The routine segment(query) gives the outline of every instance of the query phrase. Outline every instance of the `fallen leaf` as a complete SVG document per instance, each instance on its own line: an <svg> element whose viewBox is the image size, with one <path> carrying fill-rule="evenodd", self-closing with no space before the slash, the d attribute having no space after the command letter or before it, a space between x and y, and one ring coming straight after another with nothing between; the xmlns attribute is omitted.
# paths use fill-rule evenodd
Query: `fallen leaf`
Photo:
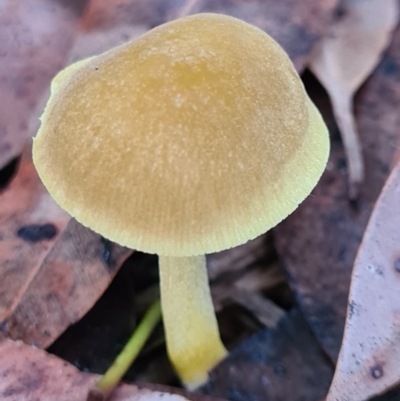
<svg viewBox="0 0 400 401"><path fill-rule="evenodd" d="M103 293L125 259L131 251L113 244L80 225L57 206L45 189L37 175L31 159L29 146L21 161L18 173L15 178L0 196L0 338L8 337L46 348L71 324L80 319Z"/></svg>
<svg viewBox="0 0 400 401"><path fill-rule="evenodd" d="M210 381L199 390L208 395L225 398L234 401L276 401L280 400L301 401L317 401L326 395L333 372L333 367L328 361L319 345L301 314L297 309L282 317L275 329L264 329L243 342L228 355L210 374Z"/></svg>
<svg viewBox="0 0 400 401"><path fill-rule="evenodd" d="M57 1L39 0L1 0L0 5L0 71L0 96L1 100L0 117L0 170L21 152L27 139L33 135L30 129L31 115L46 92L53 77L67 61L69 50L73 46L75 34L86 0L79 1L61 0Z"/></svg>
<svg viewBox="0 0 400 401"><path fill-rule="evenodd" d="M46 401L85 401L89 389L94 385L99 376L80 372L75 368L64 361L36 348L25 345L20 342L6 341L0 342L0 397L2 401L31 401L35 400ZM121 384L110 397L109 401L213 401L212 398L196 394L187 393L182 390L161 386L141 384L141 386Z"/></svg>
<svg viewBox="0 0 400 401"><path fill-rule="evenodd" d="M367 227L353 270L345 332L342 346L333 382L327 400L364 401L375 395L382 393L400 382L400 300L399 296L400 288L400 214L395 212L400 209L400 163L391 174L378 200Z"/></svg>
<svg viewBox="0 0 400 401"><path fill-rule="evenodd" d="M300 1L292 0L196 0L194 1L187 1L186 6L180 11L179 16L204 12L212 12L230 15L250 23L265 31L278 41L287 52L294 63L298 71L302 71L308 62L312 48L326 33L330 25L333 12L339 2L338 0L306 0Z"/></svg>
<svg viewBox="0 0 400 401"><path fill-rule="evenodd" d="M356 198L364 178L364 164L362 151L353 114L353 96L378 63L384 50L389 44L392 32L397 24L398 14L398 0L344 0L337 12L337 17L328 35L318 43L311 59L310 68L327 90L330 96L336 119L342 135L347 159L349 175L349 195L352 200Z"/></svg>
<svg viewBox="0 0 400 401"><path fill-rule="evenodd" d="M346 160L330 110L329 101L324 93L314 91L311 95L324 115L332 136L332 150L327 169L312 195L290 216L274 230L275 241L280 258L289 276L289 281L297 299L298 303L311 327L332 359L336 360L339 353L344 327L351 273L357 251L373 207L391 169L391 161L395 157L400 141L400 28L397 28L391 45L377 69L356 98L356 116L364 149L366 168L366 178L359 201L355 204L348 202L346 182L347 178ZM316 88L314 80L309 87Z"/></svg>

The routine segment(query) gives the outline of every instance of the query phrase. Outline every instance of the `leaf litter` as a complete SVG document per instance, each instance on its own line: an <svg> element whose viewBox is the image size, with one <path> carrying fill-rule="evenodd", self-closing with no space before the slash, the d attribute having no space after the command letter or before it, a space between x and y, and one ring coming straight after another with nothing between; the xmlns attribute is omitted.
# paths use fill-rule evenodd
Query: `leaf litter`
<svg viewBox="0 0 400 401"><path fill-rule="evenodd" d="M0 196L0 264L1 268L0 293L0 338L20 339L27 343L43 347L50 345L67 327L81 318L105 290L123 262L130 252L126 249L110 243L103 238L80 225L56 205L38 178L31 159L29 147L22 157L17 176Z"/></svg>
<svg viewBox="0 0 400 401"><path fill-rule="evenodd" d="M0 170L21 153L26 141L32 136L31 117L41 99L47 92L52 78L67 62L67 58L74 41L80 19L86 0L79 1L15 0L1 0L0 5L0 35L2 39L0 43L0 96L2 105L0 109Z"/></svg>
<svg viewBox="0 0 400 401"><path fill-rule="evenodd" d="M344 152L326 94L311 79L308 86L312 97L322 112L331 134L332 142L331 156L325 173L311 196L287 219L274 229L275 242L279 256L289 276L289 280L299 305L311 327L331 359L336 362L340 347L344 328L351 273L357 251L374 205L390 172L394 159L398 157L400 138L400 28L396 29L390 46L376 70L364 86L356 98L356 115L364 150L366 173L366 179L357 202L352 204L348 199L347 186L348 174Z"/></svg>
<svg viewBox="0 0 400 401"><path fill-rule="evenodd" d="M399 246L400 230L400 214L393 212L400 209L400 165L399 163L390 176L377 202L369 222L359 249L353 270L345 332L334 379L327 400L363 401L400 383L400 296L400 250Z"/></svg>
<svg viewBox="0 0 400 401"><path fill-rule="evenodd" d="M350 199L356 199L365 177L363 154L353 110L353 98L355 93L377 65L383 52L390 42L392 34L398 20L398 0L343 0L338 10L336 20L332 25L329 34L317 44L311 59L310 68L324 86L330 96L337 123L341 132L347 159L349 180L349 195Z"/></svg>
<svg viewBox="0 0 400 401"><path fill-rule="evenodd" d="M62 360L34 347L27 346L20 342L5 340L0 343L0 397L2 401L30 401L34 400L47 401L85 401L89 387L91 389L98 376L80 372L74 367ZM109 400L114 401L213 401L211 397L187 393L181 390L160 386L143 385L138 386L122 384L118 387Z"/></svg>

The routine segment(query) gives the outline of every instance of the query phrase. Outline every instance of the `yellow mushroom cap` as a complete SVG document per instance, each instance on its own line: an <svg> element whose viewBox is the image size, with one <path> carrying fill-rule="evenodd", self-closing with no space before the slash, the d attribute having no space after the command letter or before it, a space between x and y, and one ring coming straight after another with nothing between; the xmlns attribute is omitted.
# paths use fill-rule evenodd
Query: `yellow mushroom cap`
<svg viewBox="0 0 400 401"><path fill-rule="evenodd" d="M168 23L150 31L134 41L113 49L101 55L73 65L60 73L53 81L51 97L41 120L42 124L33 145L34 162L42 181L59 205L79 221L107 238L134 249L169 256L188 256L214 252L241 244L265 232L290 214L315 186L326 164L329 150L328 133L319 113L309 99L291 62L281 47L265 33L257 28L232 17L212 14L199 14Z"/></svg>

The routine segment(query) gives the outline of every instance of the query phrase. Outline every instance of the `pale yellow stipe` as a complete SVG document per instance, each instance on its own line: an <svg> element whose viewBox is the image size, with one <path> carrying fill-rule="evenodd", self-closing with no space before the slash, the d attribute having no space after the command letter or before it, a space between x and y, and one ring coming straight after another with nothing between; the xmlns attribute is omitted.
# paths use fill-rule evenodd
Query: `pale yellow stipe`
<svg viewBox="0 0 400 401"><path fill-rule="evenodd" d="M205 256L189 257L168 257L160 256L159 261L163 320L165 329L167 348L170 359L177 372L186 386L190 389L194 388L206 382L208 377L207 373L226 355L226 351L220 339L219 332L209 288Z"/></svg>

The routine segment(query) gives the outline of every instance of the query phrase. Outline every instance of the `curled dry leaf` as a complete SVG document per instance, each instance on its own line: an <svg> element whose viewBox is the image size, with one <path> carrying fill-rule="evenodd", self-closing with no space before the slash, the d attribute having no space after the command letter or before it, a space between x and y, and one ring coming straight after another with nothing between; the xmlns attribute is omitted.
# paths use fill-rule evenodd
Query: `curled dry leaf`
<svg viewBox="0 0 400 401"><path fill-rule="evenodd" d="M358 204L348 202L346 185L347 175L345 156L330 112L329 103L325 94L317 91L314 81L311 96L323 113L333 138L331 155L327 169L313 193L298 209L275 229L275 241L279 255L289 276L290 284L295 293L297 300L311 327L332 359L336 361L340 348L345 321L351 273L357 251L373 207L390 172L391 163L399 147L400 139L400 27L394 34L393 41L378 67L356 98L357 122L360 128L360 134L364 147L366 177Z"/></svg>
<svg viewBox="0 0 400 401"><path fill-rule="evenodd" d="M48 194L38 178L30 156L30 146L24 154L16 177L0 196L0 338L8 337L46 348L71 324L77 321L86 313L107 287L125 258L130 254L129 250L115 245L80 225L59 208Z"/></svg>
<svg viewBox="0 0 400 401"><path fill-rule="evenodd" d="M0 400L5 401L31 401L35 400L46 401L85 401L88 391L99 377L81 372L64 361L46 353L36 348L24 345L20 342L6 341L0 342ZM122 384L116 390L108 401L214 401L211 398L197 394L190 394L183 391L162 386L142 385L138 386Z"/></svg>
<svg viewBox="0 0 400 401"><path fill-rule="evenodd" d="M398 14L398 0L344 0L337 12L337 17L328 35L317 45L310 63L311 69L324 86L330 95L337 123L341 131L346 153L349 175L349 196L353 199L357 197L360 186L364 179L364 164L361 147L353 114L353 96L360 86L376 66L379 61L384 50L390 42L391 34L397 22Z"/></svg>
<svg viewBox="0 0 400 401"><path fill-rule="evenodd" d="M333 382L327 400L363 401L386 390L400 382L400 267L400 214L396 211L400 210L400 164L393 171L378 200L368 225L354 265L345 332L342 346Z"/></svg>
<svg viewBox="0 0 400 401"><path fill-rule="evenodd" d="M276 401L280 400L301 401L313 401L321 399L325 396L333 373L333 369L301 314L298 310L294 310L281 318L276 328L262 330L243 342L228 355L210 374L210 381L200 390L206 394L235 401Z"/></svg>
<svg viewBox="0 0 400 401"><path fill-rule="evenodd" d="M33 134L29 129L31 116L41 98L46 92L53 77L61 67L65 65L71 47L73 43L80 16L86 1L76 1L64 0L58 1L36 0L1 0L0 5L0 68L0 96L1 100L0 117L0 170L21 152L26 141Z"/></svg>

